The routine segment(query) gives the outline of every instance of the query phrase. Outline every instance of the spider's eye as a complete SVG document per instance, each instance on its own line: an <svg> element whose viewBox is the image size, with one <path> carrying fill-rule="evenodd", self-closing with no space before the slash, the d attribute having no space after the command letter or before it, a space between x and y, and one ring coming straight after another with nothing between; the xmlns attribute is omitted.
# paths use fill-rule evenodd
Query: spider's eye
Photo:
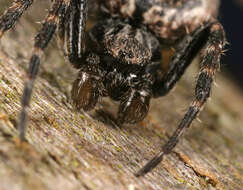
<svg viewBox="0 0 243 190"><path fill-rule="evenodd" d="M134 56L133 52L131 51L129 51L128 56L131 60Z"/></svg>

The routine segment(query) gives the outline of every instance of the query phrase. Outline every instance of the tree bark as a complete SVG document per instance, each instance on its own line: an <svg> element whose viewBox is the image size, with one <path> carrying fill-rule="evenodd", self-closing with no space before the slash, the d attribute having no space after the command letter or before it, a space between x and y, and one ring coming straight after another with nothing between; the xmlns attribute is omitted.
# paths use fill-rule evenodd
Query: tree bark
<svg viewBox="0 0 243 190"><path fill-rule="evenodd" d="M172 154L168 155L161 164L145 177L137 178L133 174L155 155L173 132L182 118L193 97L195 78L198 71L196 65L192 66L174 90L168 96L152 100L149 114L144 121L134 125L126 125L120 128L115 125L114 119L118 104L103 98L92 112L85 112L74 110L70 102L70 90L77 73L64 59L54 39L45 52L45 56L42 60L38 77L35 84L28 119L27 142L23 144L18 143L17 125L24 79L33 43L33 38L39 26L33 23L45 16L44 7L48 8L48 4L41 2L36 2L29 12L20 20L15 29L9 32L1 39L0 46L0 190L31 189L40 190L44 189L97 190L124 190L217 189L226 189L239 190L243 188L243 105L242 92L225 76L217 75L218 86L213 88L212 97L198 118L203 122L194 121ZM7 4L0 2L0 13Z"/></svg>

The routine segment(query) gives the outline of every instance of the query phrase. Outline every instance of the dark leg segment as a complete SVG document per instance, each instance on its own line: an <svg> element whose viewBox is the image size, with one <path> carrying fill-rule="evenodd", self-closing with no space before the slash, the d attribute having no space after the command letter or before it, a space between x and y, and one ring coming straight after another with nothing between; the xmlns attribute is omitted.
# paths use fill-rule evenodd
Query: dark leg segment
<svg viewBox="0 0 243 190"><path fill-rule="evenodd" d="M12 6L8 8L0 18L0 39L6 31L12 28L16 22L21 16L26 9L33 3L33 0L15 0L12 5Z"/></svg>
<svg viewBox="0 0 243 190"><path fill-rule="evenodd" d="M181 77L184 73L186 69L191 63L192 61L199 52L203 46L206 42L210 32L209 30L210 30L211 23L206 23L201 27L197 28L193 33L193 34L185 36L178 46L175 54L172 58L169 64L169 67L166 75L161 79L157 79L154 84L153 87L153 93L154 97L158 97L166 95L169 91L173 88L177 81L179 81Z"/></svg>
<svg viewBox="0 0 243 190"><path fill-rule="evenodd" d="M57 34L59 47L63 50L65 56L67 53L65 47L65 43L66 27L68 22L69 16L68 17L70 10L70 5L69 7L70 2L68 1L66 4L66 6L59 15L60 15L58 24L57 29Z"/></svg>
<svg viewBox="0 0 243 190"><path fill-rule="evenodd" d="M66 7L65 2L62 0L55 0L51 9L43 24L41 29L35 38L34 49L33 55L31 57L29 64L29 68L27 72L27 78L24 84L24 90L22 98L22 108L20 116L19 127L20 139L24 141L25 135L25 130L27 113L26 110L29 105L33 86L34 84L35 79L37 75L40 62L40 56L44 49L46 48L54 33L55 32L59 17L60 12Z"/></svg>
<svg viewBox="0 0 243 190"><path fill-rule="evenodd" d="M223 52L223 48L225 44L225 36L223 28L220 23L213 23L207 26L206 31L206 35L203 39L207 42L202 50L201 58L200 71L197 81L195 91L195 99L190 106L187 112L176 130L172 136L168 141L162 148L160 152L151 160L140 170L134 175L138 176L143 176L157 166L162 160L164 155L171 153L171 152L178 142L180 136L184 133L185 129L189 127L191 123L196 117L202 108L210 94L211 88L215 73L219 69L220 63L220 58ZM184 72L184 68L183 65L179 66L173 65L173 67L180 67L176 69L177 74L173 75L170 77L167 76L165 83L171 84L171 81L176 81L175 77L176 78L180 78L180 72ZM201 51L200 50L198 44L199 42L194 44L190 49L191 52L185 52L185 56L195 51L194 48L197 48L197 52ZM184 55L177 55L173 59L178 59Z"/></svg>
<svg viewBox="0 0 243 190"><path fill-rule="evenodd" d="M67 52L69 60L73 65L75 68L79 68L79 64L84 60L81 60L83 54L85 50L84 44L85 45L84 39L86 23L87 15L87 1L85 0L71 0L70 3L70 10L67 15L69 17L67 27Z"/></svg>

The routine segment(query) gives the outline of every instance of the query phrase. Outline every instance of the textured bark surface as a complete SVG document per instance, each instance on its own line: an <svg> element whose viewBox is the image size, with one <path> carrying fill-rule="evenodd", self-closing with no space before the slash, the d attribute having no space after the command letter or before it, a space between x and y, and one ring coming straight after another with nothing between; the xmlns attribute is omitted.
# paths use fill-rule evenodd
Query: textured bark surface
<svg viewBox="0 0 243 190"><path fill-rule="evenodd" d="M8 33L1 39L0 46L0 190L30 189L41 190L47 189L90 190L140 190L195 189L225 189L240 190L243 186L243 95L225 76L217 76L217 87L214 87L211 100L207 104L199 117L202 122L195 121L173 153L165 157L164 161L149 174L138 179L132 175L156 153L176 128L185 111L193 97L195 79L197 67L191 67L173 92L166 96L152 101L149 114L144 121L135 125L127 125L120 128L116 127L113 121L116 113L117 104L108 100L101 100L94 111L87 113L75 111L70 102L70 89L77 72L65 61L54 39L45 52L45 56L42 60L39 75L35 86L28 118L27 143L19 145L16 126L20 107L20 99L22 92L25 73L31 53L34 35L39 27L36 22L44 18L44 9L49 6L43 1L38 1L21 20L14 30ZM0 1L0 13L9 4Z"/></svg>

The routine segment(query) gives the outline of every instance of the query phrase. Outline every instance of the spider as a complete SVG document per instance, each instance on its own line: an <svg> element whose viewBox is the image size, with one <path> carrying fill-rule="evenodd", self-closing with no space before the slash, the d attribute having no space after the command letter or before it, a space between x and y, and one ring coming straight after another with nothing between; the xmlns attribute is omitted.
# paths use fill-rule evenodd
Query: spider
<svg viewBox="0 0 243 190"><path fill-rule="evenodd" d="M195 89L195 97L174 133L162 147L160 152L135 174L137 177L145 175L159 164L165 155L170 153L179 141L180 137L198 115L210 95L211 88L215 74L220 66L220 58L224 51L223 49L226 42L224 30L222 26L216 18L219 0L98 0L94 1L82 0L53 0L52 6L39 31L35 38L34 50L29 62L29 66L22 96L22 108L19 123L19 136L22 141L25 139L26 121L27 114L26 109L29 105L32 91L40 63L40 57L57 30L57 36L67 58L73 67L79 70L78 76L73 84L71 95L75 106L86 111L94 108L99 98L107 96L116 101L120 101L118 112L117 122L120 126L125 123L133 124L143 120L148 115L150 99L166 95L172 89L196 56L200 53L200 71L197 78ZM16 22L33 2L33 0L15 0L12 6L8 8L0 18L0 39L5 32L13 27ZM97 21L91 29L86 30L86 22L91 2L98 6ZM165 68L161 66L162 55L161 50L172 47L175 53Z"/></svg>

